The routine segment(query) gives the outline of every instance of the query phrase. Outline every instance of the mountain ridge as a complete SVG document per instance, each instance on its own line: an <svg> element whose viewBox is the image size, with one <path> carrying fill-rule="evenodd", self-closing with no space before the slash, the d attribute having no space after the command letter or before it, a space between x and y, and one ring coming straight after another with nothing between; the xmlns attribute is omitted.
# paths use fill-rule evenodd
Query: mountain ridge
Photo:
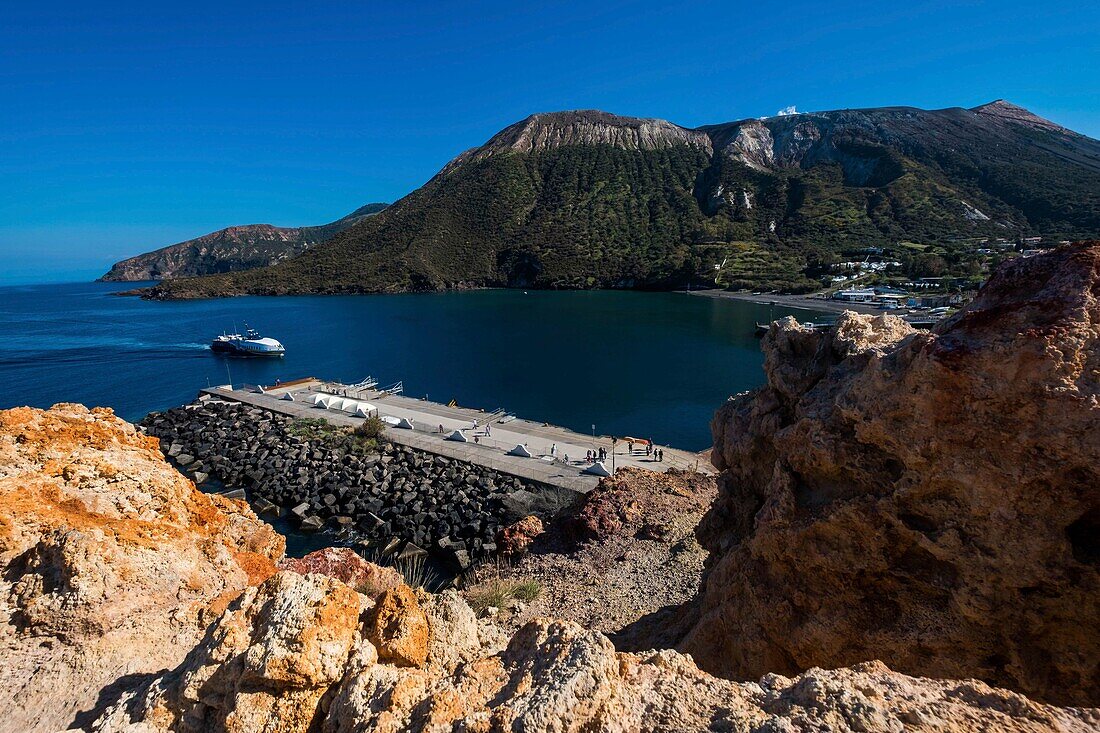
<svg viewBox="0 0 1100 733"><path fill-rule="evenodd" d="M171 277L184 277L243 270L270 265L296 255L353 225L362 219L384 210L387 204L369 203L339 219L324 225L297 227L280 227L269 224L232 225L198 237L173 244L117 262L99 281L134 281L159 280Z"/></svg>
<svg viewBox="0 0 1100 733"><path fill-rule="evenodd" d="M534 114L502 129L482 145L460 153L427 182L375 218L355 224L323 245L267 268L203 279L166 282L148 295L165 298L239 294L394 292L501 286L563 288L619 287L664 289L713 282L715 269L733 258L737 267L727 283L745 287L792 290L815 288L820 267L861 247L895 247L906 241L936 245L967 239L1027 237L1084 238L1100 233L1100 143L999 99L977 107L930 110L902 106L799 113L686 128L670 122L587 110ZM978 265L969 252L954 250L952 266L974 269Z"/></svg>

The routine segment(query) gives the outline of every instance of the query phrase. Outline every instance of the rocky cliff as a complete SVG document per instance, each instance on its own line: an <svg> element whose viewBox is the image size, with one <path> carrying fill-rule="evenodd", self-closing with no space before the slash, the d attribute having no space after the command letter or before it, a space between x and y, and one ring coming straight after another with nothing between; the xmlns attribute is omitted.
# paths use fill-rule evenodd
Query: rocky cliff
<svg viewBox="0 0 1100 733"><path fill-rule="evenodd" d="M88 410L78 405L59 405L48 411L19 408L0 412L0 612L0 699L5 700L0 730L59 730L84 720L84 716L112 694L166 667L175 667L202 637L203 629L245 588L268 578L283 552L284 540L242 503L199 493L191 482L165 463L154 439L146 437L105 409Z"/></svg>
<svg viewBox="0 0 1100 733"><path fill-rule="evenodd" d="M268 224L242 225L228 227L197 238L174 244L117 262L100 280L105 281L145 281L239 271L271 265L294 256L348 228L359 221L384 209L387 204L367 204L344 217L326 225L299 227L279 227Z"/></svg>
<svg viewBox="0 0 1100 733"><path fill-rule="evenodd" d="M0 412L0 559L5 565L0 586L0 699L7 701L0 731L52 731L70 728L104 732L215 731L491 731L826 730L847 731L953 730L1088 731L1100 724L1100 710L1051 707L974 680L952 681L910 678L873 661L834 671L811 669L793 678L769 673L756 682L736 682L710 676L677 651L619 654L604 635L568 622L534 619L508 639L493 624L478 620L454 590L433 596L406 586L391 572L373 567L346 550L325 551L275 567L283 543L241 503L205 495L165 463L154 442L106 411L61 404L48 411L22 408Z"/></svg>
<svg viewBox="0 0 1100 733"><path fill-rule="evenodd" d="M712 151L711 141L706 133L687 129L662 119L648 119L620 116L597 110L572 111L535 114L502 130L483 145L459 156L444 169L444 174L461 164L484 159L496 154L544 152L563 147L582 145L607 145L624 150L654 150L685 145L696 147L708 153Z"/></svg>
<svg viewBox="0 0 1100 733"><path fill-rule="evenodd" d="M976 677L1061 704L1096 704L1100 687L1100 377L1100 242L1063 247L1051 254L1013 260L998 271L969 306L930 332L915 332L897 318L846 314L832 332L812 332L790 318L773 324L764 341L767 386L729 401L715 416L713 462L721 470L719 497L699 527L699 538L711 554L701 597L683 647L708 671L737 678L847 665L874 658L906 673L942 677Z"/></svg>
<svg viewBox="0 0 1100 733"><path fill-rule="evenodd" d="M836 671L811 670L793 679L771 674L756 683L738 683L712 677L698 670L689 658L670 650L639 655L617 653L606 637L572 623L542 619L528 623L499 651L488 650L472 614L452 591L420 602L411 591L400 604L392 593L383 596L360 617L353 593L322 576L283 573L243 595L215 625L182 666L138 689L108 710L93 727L101 733L156 733L172 731L267 731L351 733L370 731L599 731L628 733L698 730L791 731L1011 730L1018 731L1084 731L1100 723L1097 710L1051 708L976 681L952 682L909 678L874 662ZM415 661L397 655L376 621L379 605L395 625L423 630L403 642L418 655Z"/></svg>

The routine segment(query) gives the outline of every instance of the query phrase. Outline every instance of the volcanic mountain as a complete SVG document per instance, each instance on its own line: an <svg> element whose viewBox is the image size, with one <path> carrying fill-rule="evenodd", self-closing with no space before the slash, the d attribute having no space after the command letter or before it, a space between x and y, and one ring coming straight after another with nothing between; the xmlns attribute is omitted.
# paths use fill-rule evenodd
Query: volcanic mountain
<svg viewBox="0 0 1100 733"><path fill-rule="evenodd" d="M988 239L1014 240L1036 235L1055 240L1100 235L1100 143L1001 100L977 107L934 110L894 107L793 114L688 129L663 120L622 117L595 110L536 114L501 131L482 146L460 154L426 184L377 215L361 221L297 256L258 270L161 283L149 296L171 298L242 294L395 292L484 287L586 288L672 288L691 283L714 283L715 272L731 259L741 264L740 279L722 284L795 290L813 287L821 265L869 248L950 246L964 258Z"/></svg>
<svg viewBox="0 0 1100 733"><path fill-rule="evenodd" d="M372 202L329 224L303 227L278 227L268 224L231 226L203 236L168 246L118 262L100 280L105 281L138 281L167 279L237 271L270 265L294 256L344 230L365 218L385 209L386 204Z"/></svg>

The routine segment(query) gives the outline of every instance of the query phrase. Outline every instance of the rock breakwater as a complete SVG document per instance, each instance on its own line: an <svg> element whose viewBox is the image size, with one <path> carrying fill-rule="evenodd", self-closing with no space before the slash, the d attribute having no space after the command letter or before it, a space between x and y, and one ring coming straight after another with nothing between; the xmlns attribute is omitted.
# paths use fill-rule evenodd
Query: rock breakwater
<svg viewBox="0 0 1100 733"><path fill-rule="evenodd" d="M379 440L376 447L364 448L345 431L334 428L319 430L288 417L237 403L207 401L148 415L142 424L148 434L160 438L162 450L200 483L212 476L231 488L244 488L260 515L285 514L304 531L329 530L356 534L388 554L434 553L459 569L497 554L496 535L505 524L527 513L523 500L546 489L541 485L476 465Z"/></svg>

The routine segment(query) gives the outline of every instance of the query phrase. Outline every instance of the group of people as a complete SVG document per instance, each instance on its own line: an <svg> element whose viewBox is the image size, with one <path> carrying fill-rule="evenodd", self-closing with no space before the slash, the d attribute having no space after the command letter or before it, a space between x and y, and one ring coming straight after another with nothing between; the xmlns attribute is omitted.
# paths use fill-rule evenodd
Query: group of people
<svg viewBox="0 0 1100 733"><path fill-rule="evenodd" d="M645 455L655 462L663 462L663 449L658 448L650 441L644 441L645 445ZM634 455L635 445L635 441L631 439L628 443L629 454Z"/></svg>
<svg viewBox="0 0 1100 733"><path fill-rule="evenodd" d="M586 462L591 464L600 461L606 460L607 456L607 449L600 447L595 450L588 450L586 453Z"/></svg>

